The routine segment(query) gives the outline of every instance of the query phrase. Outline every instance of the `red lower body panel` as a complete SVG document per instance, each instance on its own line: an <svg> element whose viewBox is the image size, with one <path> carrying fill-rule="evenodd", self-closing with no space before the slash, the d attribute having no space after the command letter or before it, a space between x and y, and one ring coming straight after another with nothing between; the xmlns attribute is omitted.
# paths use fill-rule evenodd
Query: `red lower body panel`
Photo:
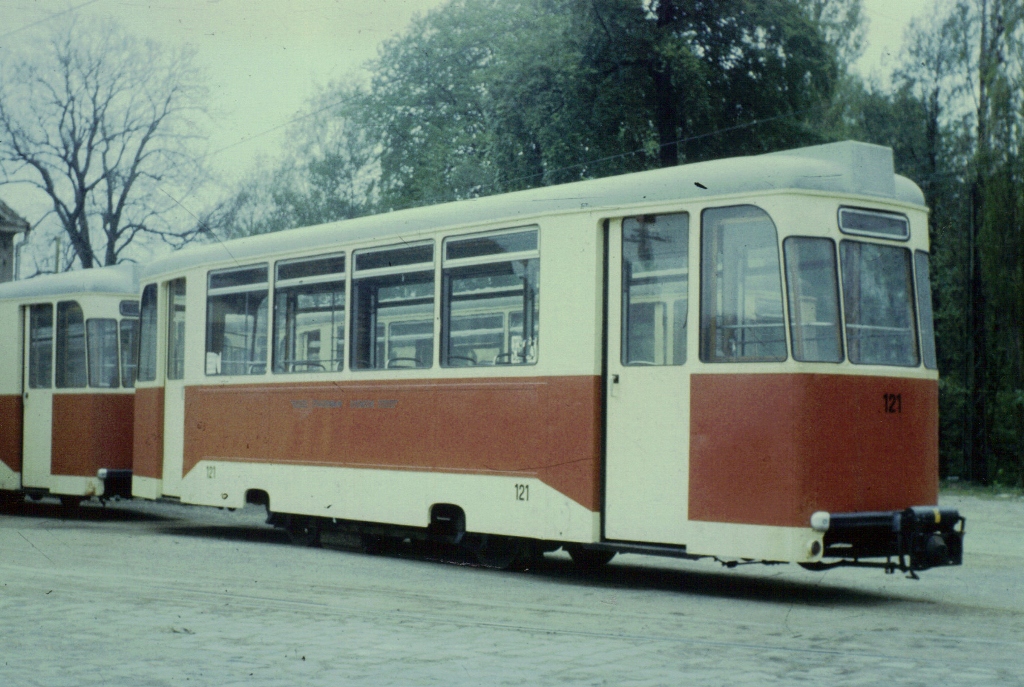
<svg viewBox="0 0 1024 687"><path fill-rule="evenodd" d="M813 511L850 512L901 510L912 505L937 504L938 482L938 382L931 380L843 375L792 374L693 375L691 382L691 423L689 517L693 520L784 526L808 526Z"/></svg>
<svg viewBox="0 0 1024 687"><path fill-rule="evenodd" d="M53 394L51 475L95 477L99 468L118 469L131 469L133 441L133 396L129 394Z"/></svg>
<svg viewBox="0 0 1024 687"><path fill-rule="evenodd" d="M22 446L23 414L22 395L0 395L0 461L15 472L20 472L22 463Z"/></svg>
<svg viewBox="0 0 1024 687"><path fill-rule="evenodd" d="M592 511L599 509L600 430L600 378L595 376L345 382L231 386L185 387L184 475L203 459L527 476L537 478Z"/></svg>
<svg viewBox="0 0 1024 687"><path fill-rule="evenodd" d="M135 410L133 440L133 475L157 479L162 477L163 471L164 387L135 389Z"/></svg>

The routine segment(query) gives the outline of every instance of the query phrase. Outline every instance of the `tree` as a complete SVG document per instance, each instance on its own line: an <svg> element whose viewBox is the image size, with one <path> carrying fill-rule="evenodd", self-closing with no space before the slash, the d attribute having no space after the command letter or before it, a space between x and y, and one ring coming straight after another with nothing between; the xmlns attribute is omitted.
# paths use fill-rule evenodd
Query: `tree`
<svg viewBox="0 0 1024 687"><path fill-rule="evenodd" d="M167 221L166 214L204 178L197 146L202 140L200 123L206 91L189 49L168 50L153 42L135 40L113 23L75 19L56 30L38 52L4 66L0 85L0 155L4 181L29 184L44 194L81 267L116 264L135 240L144 235L157 236L175 246L193 238L194 230L178 231Z"/></svg>
<svg viewBox="0 0 1024 687"><path fill-rule="evenodd" d="M993 481L1024 486L1024 175L1024 7L1010 0L959 0L946 14L913 26L891 93L868 92L855 107L865 138L893 146L900 169L920 183L931 209L932 272L940 382L940 446L943 474L955 474L983 484Z"/></svg>
<svg viewBox="0 0 1024 687"><path fill-rule="evenodd" d="M959 0L947 20L948 34L959 39L952 43L965 136L972 149L967 161L968 221L968 301L966 370L968 405L965 421L964 461L968 477L983 484L1012 472L1012 480L1024 485L1024 361L1021 356L1024 319L1024 294L1021 274L1024 263L1021 207L1024 202L1022 145L1024 141L1024 77L1024 7L1011 0Z"/></svg>
<svg viewBox="0 0 1024 687"><path fill-rule="evenodd" d="M363 109L365 125L380 146L381 199L386 207L404 207L717 157L767 151L819 140L810 124L829 99L838 68L837 53L804 5L794 0L700 2L696 0L457 0L417 21L405 35L384 44Z"/></svg>
<svg viewBox="0 0 1024 687"><path fill-rule="evenodd" d="M198 222L199 231L210 231L223 239L272 232L299 226L306 226L371 214L375 206L377 150L365 130L354 124L352 110L363 95L355 86L334 84L310 99L306 110L297 116L288 133L291 146L285 159L274 169L260 168L249 174L232 194L203 213Z"/></svg>

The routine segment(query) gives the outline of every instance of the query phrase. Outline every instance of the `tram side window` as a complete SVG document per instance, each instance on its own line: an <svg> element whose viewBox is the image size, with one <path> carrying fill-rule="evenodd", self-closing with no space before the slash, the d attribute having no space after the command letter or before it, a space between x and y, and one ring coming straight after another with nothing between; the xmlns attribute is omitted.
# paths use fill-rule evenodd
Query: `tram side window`
<svg viewBox="0 0 1024 687"><path fill-rule="evenodd" d="M266 373L268 297L268 269L266 264L209 272L207 304L206 375L253 375Z"/></svg>
<svg viewBox="0 0 1024 687"><path fill-rule="evenodd" d="M117 321L112 318L90 318L86 324L87 337L89 386L95 388L115 388L119 387L118 330Z"/></svg>
<svg viewBox="0 0 1024 687"><path fill-rule="evenodd" d="M849 359L852 363L903 366L917 366L919 362L916 334L916 321L913 300L913 274L910 251L904 248L845 240L840 245L847 342Z"/></svg>
<svg viewBox="0 0 1024 687"><path fill-rule="evenodd" d="M85 327L83 311L76 301L65 301L57 303L56 364L55 387L60 388L86 388L87 381Z"/></svg>
<svg viewBox="0 0 1024 687"><path fill-rule="evenodd" d="M29 365L29 388L50 388L53 351L53 306L48 304L30 306Z"/></svg>
<svg viewBox="0 0 1024 687"><path fill-rule="evenodd" d="M345 255L338 255L276 263L274 319L275 325L273 368L274 373L341 371L343 367L345 345Z"/></svg>
<svg viewBox="0 0 1024 687"><path fill-rule="evenodd" d="M779 255L776 227L766 212L754 206L735 206L705 210L702 216L701 361L712 362L781 361L787 358Z"/></svg>
<svg viewBox="0 0 1024 687"><path fill-rule="evenodd" d="M843 358L835 245L831 239L817 238L789 237L783 242L788 290L789 309L791 318L790 329L793 357L797 360L807 362L841 362Z"/></svg>
<svg viewBox="0 0 1024 687"><path fill-rule="evenodd" d="M139 318L122 318L119 323L121 380L124 388L134 388L137 371L137 364L139 337Z"/></svg>
<svg viewBox="0 0 1024 687"><path fill-rule="evenodd" d="M180 380L184 378L185 347L186 281L183 277L168 283L168 342L167 365L167 380Z"/></svg>
<svg viewBox="0 0 1024 687"><path fill-rule="evenodd" d="M922 251L916 251L914 257L917 288L918 310L921 323L921 344L923 361L926 368L931 369L937 369L931 290L929 276L929 255Z"/></svg>
<svg viewBox="0 0 1024 687"><path fill-rule="evenodd" d="M156 377L157 357L157 333L158 329L157 310L157 284L149 284L144 287L141 303L139 326L139 335L137 341L137 356L133 354L133 359L138 359L138 381L154 381Z"/></svg>
<svg viewBox="0 0 1024 687"><path fill-rule="evenodd" d="M441 365L452 367L533 364L537 362L539 319L539 270L538 229L446 239L444 245Z"/></svg>
<svg viewBox="0 0 1024 687"><path fill-rule="evenodd" d="M653 215L623 219L622 228L622 324L622 363L628 365L681 365L685 362L688 306L688 267L689 215L685 213L664 215Z"/></svg>
<svg viewBox="0 0 1024 687"><path fill-rule="evenodd" d="M433 360L434 282L434 263L433 242L361 251L355 253L352 289L354 315L351 351L351 368L356 370L430 368Z"/></svg>

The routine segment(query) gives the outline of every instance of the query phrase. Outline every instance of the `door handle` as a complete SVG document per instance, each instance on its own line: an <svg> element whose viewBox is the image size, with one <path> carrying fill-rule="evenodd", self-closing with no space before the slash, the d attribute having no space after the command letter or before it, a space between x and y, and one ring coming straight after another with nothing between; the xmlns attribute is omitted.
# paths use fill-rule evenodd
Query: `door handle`
<svg viewBox="0 0 1024 687"><path fill-rule="evenodd" d="M609 392L612 397L617 397L618 393L619 383L619 374L612 374L611 377L610 392Z"/></svg>

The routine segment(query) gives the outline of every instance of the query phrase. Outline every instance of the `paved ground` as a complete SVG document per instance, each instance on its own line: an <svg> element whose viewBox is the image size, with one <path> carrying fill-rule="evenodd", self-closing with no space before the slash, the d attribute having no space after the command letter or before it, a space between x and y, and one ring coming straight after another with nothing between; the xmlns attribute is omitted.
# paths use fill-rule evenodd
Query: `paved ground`
<svg viewBox="0 0 1024 687"><path fill-rule="evenodd" d="M234 513L136 502L84 507L78 517L62 517L58 505L40 502L0 516L0 685L213 685L726 685L1024 685L1024 499L986 500L964 496L943 498L969 517L965 566L926 572L918 582L868 569L811 573L794 566L725 569L713 564L623 555L597 574L579 574L563 554L551 555L537 570L509 573L422 559L368 555L340 549L302 549L288 545L281 534L262 525L262 512L254 508Z"/></svg>

